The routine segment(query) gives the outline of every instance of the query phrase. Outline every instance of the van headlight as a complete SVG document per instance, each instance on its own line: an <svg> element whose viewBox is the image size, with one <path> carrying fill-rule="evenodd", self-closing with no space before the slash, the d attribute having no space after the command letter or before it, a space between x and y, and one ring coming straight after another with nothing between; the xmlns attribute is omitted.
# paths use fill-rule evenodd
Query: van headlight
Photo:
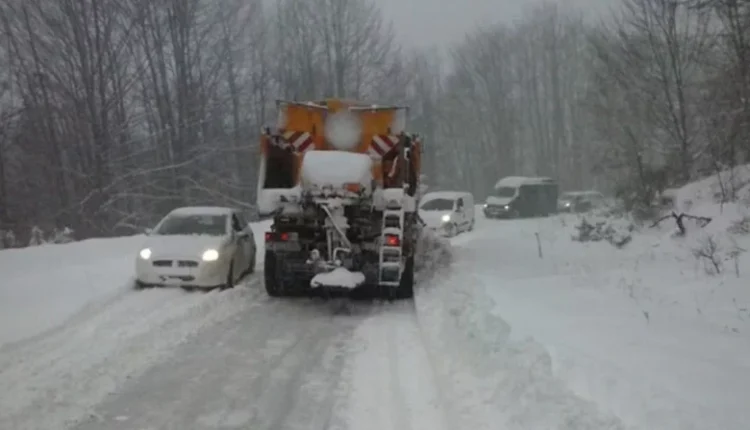
<svg viewBox="0 0 750 430"><path fill-rule="evenodd" d="M442 216L442 221L445 222L449 222L451 219L450 215L447 214Z"/></svg>
<svg viewBox="0 0 750 430"><path fill-rule="evenodd" d="M202 256L202 260L208 262L215 261L219 258L219 254L217 250L211 249L209 249L204 252Z"/></svg>
<svg viewBox="0 0 750 430"><path fill-rule="evenodd" d="M142 249L139 254L142 259L147 260L151 258L152 252L149 248L144 248L146 249Z"/></svg>

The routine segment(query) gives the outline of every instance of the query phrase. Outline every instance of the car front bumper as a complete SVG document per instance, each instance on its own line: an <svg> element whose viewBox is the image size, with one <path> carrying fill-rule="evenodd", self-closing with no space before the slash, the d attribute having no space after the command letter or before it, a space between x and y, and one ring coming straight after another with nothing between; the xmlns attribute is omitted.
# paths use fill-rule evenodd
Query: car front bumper
<svg viewBox="0 0 750 430"><path fill-rule="evenodd" d="M221 259L211 262L204 262L199 259L173 258L158 257L147 260L138 258L136 264L136 281L143 286L174 286L204 288L213 288L224 285L227 279L228 263Z"/></svg>
<svg viewBox="0 0 750 430"><path fill-rule="evenodd" d="M450 222L443 222L440 224L428 224L425 228L436 234L444 236L449 236L451 232L450 228L453 224Z"/></svg>
<svg viewBox="0 0 750 430"><path fill-rule="evenodd" d="M513 217L512 211L504 206L487 206L483 208L483 212L486 218L509 218Z"/></svg>

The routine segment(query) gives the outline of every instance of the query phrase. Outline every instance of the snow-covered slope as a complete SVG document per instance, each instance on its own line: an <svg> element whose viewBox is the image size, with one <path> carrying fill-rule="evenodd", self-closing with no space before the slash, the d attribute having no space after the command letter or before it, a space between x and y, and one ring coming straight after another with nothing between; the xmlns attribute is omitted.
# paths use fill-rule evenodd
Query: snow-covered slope
<svg viewBox="0 0 750 430"><path fill-rule="evenodd" d="M115 239L94 239L68 244L51 244L35 247L0 251L0 330L0 346L28 338L60 325L64 321L88 306L94 308L128 290L132 285L135 256L144 242L144 236L139 235ZM256 240L260 250L268 222L253 224ZM262 262L262 254L257 261Z"/></svg>
<svg viewBox="0 0 750 430"><path fill-rule="evenodd" d="M0 346L32 336L54 327L89 304L106 299L126 287L134 268L134 258L143 239L142 235L117 239L94 239L70 244L52 245L0 251L0 327Z"/></svg>
<svg viewBox="0 0 750 430"><path fill-rule="evenodd" d="M464 295L478 300L487 312L463 312L482 325L481 315L493 315L499 328L507 323L511 341L523 341L528 335L548 353L555 377L583 397L637 429L744 429L750 418L747 400L750 396L750 287L749 255L745 252L737 257L738 275L731 249L750 247L750 237L726 232L748 212L743 203L721 205L713 201L715 177L686 186L678 192L678 206L691 215L714 218L704 229L689 220L687 237L674 237L675 223L667 219L658 227L635 232L632 241L620 250L606 242L582 243L570 240L579 221L575 215L531 220L507 221L481 220L476 229L482 234L470 240L455 258L473 278L450 284ZM722 273L715 274L713 263L695 255L712 241L719 246L715 254ZM500 339L489 339L484 346L503 344ZM749 190L745 182L738 194L746 196ZM502 398L502 390L494 392L496 402ZM491 330L476 330L483 336ZM536 237L540 239L541 257ZM542 351L537 357L544 362Z"/></svg>

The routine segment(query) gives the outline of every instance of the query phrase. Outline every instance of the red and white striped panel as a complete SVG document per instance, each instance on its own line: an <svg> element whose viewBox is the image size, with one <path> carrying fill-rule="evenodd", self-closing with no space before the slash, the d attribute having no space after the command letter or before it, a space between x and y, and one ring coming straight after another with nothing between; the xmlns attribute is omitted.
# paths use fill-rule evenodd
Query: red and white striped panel
<svg viewBox="0 0 750 430"><path fill-rule="evenodd" d="M394 135L374 135L370 143L368 150L369 155L373 158L379 159L396 147L399 141L399 137Z"/></svg>
<svg viewBox="0 0 750 430"><path fill-rule="evenodd" d="M308 150L313 148L314 142L311 134L307 132L289 131L283 132L283 138L293 147L295 151L300 152L304 152Z"/></svg>

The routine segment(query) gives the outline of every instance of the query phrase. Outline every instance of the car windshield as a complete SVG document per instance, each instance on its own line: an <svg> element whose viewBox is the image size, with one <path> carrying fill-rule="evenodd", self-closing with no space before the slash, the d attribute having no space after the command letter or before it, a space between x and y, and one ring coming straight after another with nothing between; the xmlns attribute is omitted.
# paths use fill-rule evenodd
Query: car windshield
<svg viewBox="0 0 750 430"><path fill-rule="evenodd" d="M421 206L421 210L432 211L448 211L453 210L454 204L454 200L448 199L434 199L426 202Z"/></svg>
<svg viewBox="0 0 750 430"><path fill-rule="evenodd" d="M227 234L227 215L204 215L196 214L194 215L172 215L167 217L157 228L154 233L158 235L204 235L219 236Z"/></svg>
<svg viewBox="0 0 750 430"><path fill-rule="evenodd" d="M496 196L494 197L509 198L515 196L516 192L517 189L513 187L499 187L494 189L493 196Z"/></svg>

